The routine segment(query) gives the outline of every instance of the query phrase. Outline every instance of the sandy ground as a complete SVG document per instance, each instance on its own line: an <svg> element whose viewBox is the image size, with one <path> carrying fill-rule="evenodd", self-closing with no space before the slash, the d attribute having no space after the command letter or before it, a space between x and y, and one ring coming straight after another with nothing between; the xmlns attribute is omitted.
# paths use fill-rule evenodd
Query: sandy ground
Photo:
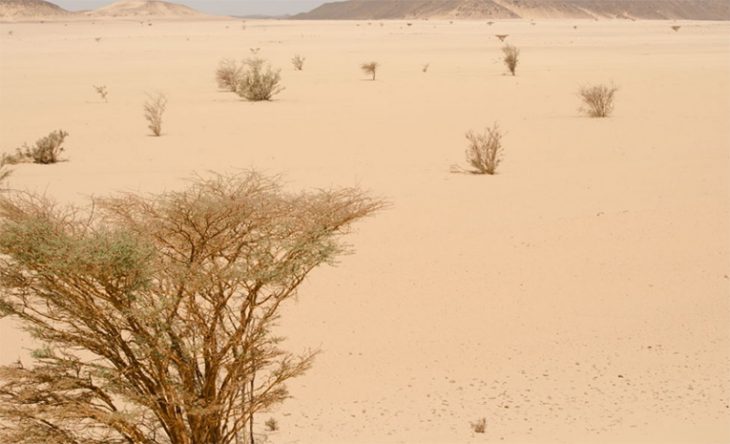
<svg viewBox="0 0 730 444"><path fill-rule="evenodd" d="M294 398L272 412L282 429L269 435L270 443L663 442L730 443L730 23L686 22L674 33L669 22L540 21L532 26L527 22L413 22L268 22L221 22L85 22L0 25L0 150L9 151L61 127L69 132L67 162L51 166L17 165L10 185L44 191L66 202L83 202L87 196L119 190L153 192L181 186L190 174L253 168L284 176L292 188L358 185L390 200L392 208L360 224L349 239L357 253L344 257L338 267L316 270L282 320L289 349L322 348L313 370L290 385ZM286 89L271 103L248 103L217 89L212 75L220 58L248 56L252 47L281 69ZM496 177L451 174L450 166L464 163L465 132L496 122L505 130L503 163ZM580 85L613 81L619 88L614 117L592 120L578 114ZM149 137L141 112L146 92L162 91L170 97L162 138ZM3 362L14 361L30 343L6 320L0 320ZM523 51L517 77L505 76L496 34L503 33ZM360 62L380 61L377 81L369 81L359 70ZM304 71L295 72L288 61L296 52L307 58ZM486 417L486 434L474 434L468 423ZM93 84L108 86L108 104L96 97Z"/></svg>

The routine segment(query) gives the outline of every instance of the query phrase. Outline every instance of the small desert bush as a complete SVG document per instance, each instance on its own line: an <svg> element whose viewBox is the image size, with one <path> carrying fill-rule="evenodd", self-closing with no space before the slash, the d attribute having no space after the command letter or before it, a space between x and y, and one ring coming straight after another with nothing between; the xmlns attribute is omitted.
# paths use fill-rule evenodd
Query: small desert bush
<svg viewBox="0 0 730 444"><path fill-rule="evenodd" d="M302 71L305 60L305 58L297 54L291 60L292 65L294 66L295 70L300 71Z"/></svg>
<svg viewBox="0 0 730 444"><path fill-rule="evenodd" d="M499 39L500 42L504 42L504 41L508 36L508 34L498 34L494 36Z"/></svg>
<svg viewBox="0 0 730 444"><path fill-rule="evenodd" d="M250 101L269 101L277 94L284 89L280 84L281 79L280 70L273 70L270 65L264 66L266 62L262 59L258 58L251 58L246 60L239 78L238 87L236 91L240 96Z"/></svg>
<svg viewBox="0 0 730 444"><path fill-rule="evenodd" d="M486 418L480 418L480 419L470 424L472 429L475 433L479 433L481 434L485 433L486 429Z"/></svg>
<svg viewBox="0 0 730 444"><path fill-rule="evenodd" d="M425 73L427 72L430 66L430 64L428 63L423 65L422 66L422 72Z"/></svg>
<svg viewBox="0 0 730 444"><path fill-rule="evenodd" d="M93 85L93 87L98 95L106 102L108 101L107 99L108 91L106 86L104 85L99 86L95 85Z"/></svg>
<svg viewBox="0 0 730 444"><path fill-rule="evenodd" d="M374 62L365 63L361 64L361 70L366 74L371 75L371 79L375 81L376 75L377 70L379 66L378 62Z"/></svg>
<svg viewBox="0 0 730 444"><path fill-rule="evenodd" d="M582 87L579 93L585 105L580 109L591 117L600 118L608 117L614 109L614 97L618 87L603 85L595 85L588 87Z"/></svg>
<svg viewBox="0 0 730 444"><path fill-rule="evenodd" d="M518 62L520 50L509 44L502 48L504 55L504 62L507 67L512 75L514 76L516 72L516 67Z"/></svg>
<svg viewBox="0 0 730 444"><path fill-rule="evenodd" d="M673 25L672 27L671 25L671 29L676 32L678 32L680 30L681 26L677 25Z"/></svg>
<svg viewBox="0 0 730 444"><path fill-rule="evenodd" d="M161 93L158 93L154 95L148 95L148 99L144 106L144 114L145 118L148 122L148 127L152 132L154 136L159 137L162 131L162 117L166 109L167 103L167 99L165 95Z"/></svg>
<svg viewBox="0 0 730 444"><path fill-rule="evenodd" d="M234 60L225 59L220 62L216 72L216 80L219 88L228 90L232 92L236 91L238 87L239 79L242 69Z"/></svg>
<svg viewBox="0 0 730 444"><path fill-rule="evenodd" d="M485 133L477 133L470 131L465 135L469 143L466 153L467 162L473 168L472 172L476 174L486 174L493 175L501 161L502 149L501 141L502 139L502 132L496 123L490 128L486 128Z"/></svg>
<svg viewBox="0 0 730 444"><path fill-rule="evenodd" d="M272 417L265 421L266 430L271 432L279 430L279 426L277 421L276 419Z"/></svg>
<svg viewBox="0 0 730 444"><path fill-rule="evenodd" d="M40 164L51 164L60 161L60 155L64 150L63 144L68 134L65 130L58 130L50 133L46 136L38 140L33 146L23 145L23 147L17 149L15 154L9 155L3 155L0 161L0 166L7 164L13 164L29 162Z"/></svg>

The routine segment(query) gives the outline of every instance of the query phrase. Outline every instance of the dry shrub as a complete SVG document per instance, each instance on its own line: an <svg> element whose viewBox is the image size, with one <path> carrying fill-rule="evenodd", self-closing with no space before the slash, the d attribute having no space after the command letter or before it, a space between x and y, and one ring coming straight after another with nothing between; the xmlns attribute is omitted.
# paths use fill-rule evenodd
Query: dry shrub
<svg viewBox="0 0 730 444"><path fill-rule="evenodd" d="M430 64L429 63L422 65L422 72L426 73L428 70L430 66Z"/></svg>
<svg viewBox="0 0 730 444"><path fill-rule="evenodd" d="M284 88L280 84L281 79L280 70L273 70L262 58L250 58L245 61L239 80L236 92L242 97L250 101L269 101Z"/></svg>
<svg viewBox="0 0 730 444"><path fill-rule="evenodd" d="M0 165L30 162L40 164L51 164L60 161L60 155L64 150L63 144L68 134L65 130L57 130L38 140L33 146L23 145L23 147L17 149L15 154L11 155L3 155L0 161Z"/></svg>
<svg viewBox="0 0 730 444"><path fill-rule="evenodd" d="M0 313L30 333L40 348L21 364L0 365L0 443L89 444L153 443L224 444L253 443L255 416L289 399L286 383L310 369L317 351L295 353L284 349L278 326L283 307L297 299L299 286L315 270L351 250L342 239L354 223L382 209L385 204L355 188L292 193L279 182L255 174L195 179L188 188L154 195L127 193L93 200L84 208L62 206L47 196L24 192L0 194Z"/></svg>
<svg viewBox="0 0 730 444"><path fill-rule="evenodd" d="M279 426L277 421L276 419L272 417L265 421L265 424L267 431L272 432L279 430Z"/></svg>
<svg viewBox="0 0 730 444"><path fill-rule="evenodd" d="M370 80L375 80L376 77L376 73L379 66L378 62L374 62L365 63L361 64L361 69L364 73L372 76Z"/></svg>
<svg viewBox="0 0 730 444"><path fill-rule="evenodd" d="M501 140L503 134L496 123L490 128L486 128L484 133L477 133L470 131L466 134L469 144L466 153L467 162L473 168L472 172L476 174L486 174L493 175L501 162L502 148Z"/></svg>
<svg viewBox="0 0 730 444"><path fill-rule="evenodd" d="M513 76L515 75L520 51L512 45L509 44L502 48L504 55L504 62Z"/></svg>
<svg viewBox="0 0 730 444"><path fill-rule="evenodd" d="M93 85L93 87L98 95L106 102L108 102L107 97L108 93L108 89L105 85L97 86L98 85Z"/></svg>
<svg viewBox="0 0 730 444"><path fill-rule="evenodd" d="M474 422L470 423L471 425L472 430L476 433L480 433L481 434L485 433L486 429L486 418L480 418L480 419Z"/></svg>
<svg viewBox="0 0 730 444"><path fill-rule="evenodd" d="M614 106L614 97L618 87L603 85L596 85L594 86L581 88L580 94L585 106L580 109L591 117L600 118L604 118L609 116L613 110Z"/></svg>
<svg viewBox="0 0 730 444"><path fill-rule="evenodd" d="M508 36L508 34L498 34L494 36L499 39L500 42L504 42L504 41Z"/></svg>
<svg viewBox="0 0 730 444"><path fill-rule="evenodd" d="M2 184L2 182L10 176L12 172L13 171L7 168L6 168L4 164L2 159L0 159L0 187Z"/></svg>
<svg viewBox="0 0 730 444"><path fill-rule="evenodd" d="M677 25L673 25L672 27L671 25L671 29L676 32L678 32L680 30L681 26Z"/></svg>
<svg viewBox="0 0 730 444"><path fill-rule="evenodd" d="M295 70L299 71L303 71L303 66L306 59L303 57L297 54L291 60L292 65L294 66Z"/></svg>
<svg viewBox="0 0 730 444"><path fill-rule="evenodd" d="M219 88L228 90L232 92L236 91L238 87L239 79L242 69L234 60L229 59L225 59L220 62L216 72L216 80Z"/></svg>
<svg viewBox="0 0 730 444"><path fill-rule="evenodd" d="M149 124L148 127L152 132L154 136L158 137L161 135L162 127L162 117L166 109L167 103L167 99L165 95L161 93L158 93L154 95L148 95L148 100L144 105L144 115Z"/></svg>

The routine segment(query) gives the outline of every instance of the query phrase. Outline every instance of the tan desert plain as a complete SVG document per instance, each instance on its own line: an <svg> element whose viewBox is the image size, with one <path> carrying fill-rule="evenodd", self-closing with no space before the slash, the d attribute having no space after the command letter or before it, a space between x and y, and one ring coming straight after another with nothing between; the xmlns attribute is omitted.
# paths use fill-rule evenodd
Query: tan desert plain
<svg viewBox="0 0 730 444"><path fill-rule="evenodd" d="M318 21L191 18L172 20L161 18L120 19L108 16L0 23L0 151L8 153L59 128L69 132L62 161L53 165L17 164L3 186L42 193L69 204L120 191L152 193L183 188L193 174L232 173L253 169L281 177L291 190L357 186L389 201L389 208L358 224L347 239L354 251L334 265L317 268L302 286L297 301L287 306L279 327L287 350L321 349L311 370L288 384L292 397L259 418L276 418L280 430L263 433L269 443L728 443L730 438L730 22L622 20L448 20ZM283 91L268 102L249 102L216 86L215 69L223 58L243 60L252 50L281 70ZM480 131L496 122L503 131L503 156L496 175L464 174L467 130ZM590 118L580 111L579 88L596 84L616 85L615 110L608 118ZM0 320L1 361L4 365L27 357L34 344L10 318ZM161 137L151 137L142 113L147 94L159 92L168 98ZM505 42L521 50L516 76L509 75L501 59ZM361 71L361 63L379 62L376 80ZM302 71L294 70L290 61L297 53L306 59ZM484 417L485 433L476 433L472 425ZM96 93L94 85L108 89L106 101ZM502 44L494 34L508 34Z"/></svg>

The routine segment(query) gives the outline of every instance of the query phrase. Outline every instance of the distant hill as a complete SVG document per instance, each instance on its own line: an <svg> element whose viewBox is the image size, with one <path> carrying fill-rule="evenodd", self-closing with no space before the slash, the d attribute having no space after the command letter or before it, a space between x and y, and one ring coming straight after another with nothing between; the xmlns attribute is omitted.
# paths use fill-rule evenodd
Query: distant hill
<svg viewBox="0 0 730 444"><path fill-rule="evenodd" d="M71 15L72 13L52 3L41 0L0 0L0 19L18 19L48 17L57 17Z"/></svg>
<svg viewBox="0 0 730 444"><path fill-rule="evenodd" d="M122 0L86 13L87 16L98 17L118 17L145 18L149 17L162 18L193 18L206 17L204 14L186 6L168 2L155 0Z"/></svg>
<svg viewBox="0 0 730 444"><path fill-rule="evenodd" d="M451 19L516 18L534 19L541 18L612 18L730 20L730 0L348 0L340 2L327 3L311 11L292 17L298 19L320 19L325 20L348 19L410 19L447 18Z"/></svg>

